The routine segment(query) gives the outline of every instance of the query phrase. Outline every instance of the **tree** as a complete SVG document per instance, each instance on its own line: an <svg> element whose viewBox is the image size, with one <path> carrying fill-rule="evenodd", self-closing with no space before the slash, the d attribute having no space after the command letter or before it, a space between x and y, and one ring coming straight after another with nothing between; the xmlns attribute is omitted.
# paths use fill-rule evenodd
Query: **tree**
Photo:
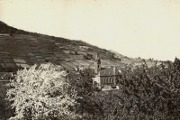
<svg viewBox="0 0 180 120"><path fill-rule="evenodd" d="M8 89L8 85L7 87L6 85L8 81L0 81L0 120L7 120L12 114L13 116L14 110L12 109L11 108L9 101L6 100L6 90Z"/></svg>
<svg viewBox="0 0 180 120"><path fill-rule="evenodd" d="M180 62L178 60L174 60L177 62L172 63L167 61L158 66L154 66L150 68L148 68L146 63L141 66L134 68L136 69L131 69L131 67L127 66L124 68L122 68L122 77L120 81L119 80L119 85L120 89L115 91L101 91L97 93L87 94L89 92L82 92L86 91L84 81L87 76L84 79L82 76L82 81L78 89L84 89L80 92L83 99L80 102L80 109L78 109L82 111L83 120L92 120L90 119L97 120L137 120L141 119L150 120L178 120L180 117L179 110L180 112L180 81L179 83L180 78L180 74L178 66Z"/></svg>
<svg viewBox="0 0 180 120"><path fill-rule="evenodd" d="M78 98L77 101L79 103L76 107L76 112L79 114L81 114L83 120L85 120L86 115L90 115L96 112L96 107L94 106L96 106L93 101L93 97L92 95L94 91L94 90L92 83L92 79L95 75L94 70L89 68L79 71L79 73L70 72L68 75L68 78L72 86L76 89ZM88 117L87 119L92 119Z"/></svg>
<svg viewBox="0 0 180 120"><path fill-rule="evenodd" d="M66 72L62 70L62 67L48 63L46 64L42 64L39 66L36 65L32 66L29 70L25 69L17 72L17 74L16 79L12 80L10 84L8 84L12 87L7 92L8 100L13 102L12 107L15 108L15 116L10 118L12 119L10 120L17 120L21 119L30 120L35 120L46 119L51 120L68 119L72 119L78 117L73 111L73 107L76 103L75 98L76 100L76 93L75 89L73 89L66 78Z"/></svg>

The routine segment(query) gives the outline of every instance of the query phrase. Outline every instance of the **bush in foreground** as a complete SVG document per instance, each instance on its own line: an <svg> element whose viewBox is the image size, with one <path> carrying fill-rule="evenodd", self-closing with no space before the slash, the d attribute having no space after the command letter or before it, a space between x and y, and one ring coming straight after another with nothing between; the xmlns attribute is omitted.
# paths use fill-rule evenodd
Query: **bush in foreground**
<svg viewBox="0 0 180 120"><path fill-rule="evenodd" d="M12 107L15 108L15 116L14 116L9 119L14 120L42 120L40 119L47 120L72 119L77 117L77 116L73 111L73 106L77 103L75 102L76 96L76 92L70 85L66 78L66 72L62 70L61 66L57 66L47 63L49 64L43 64L39 66L36 65L32 66L29 70L25 69L17 72L17 74L16 79L11 81L10 85L11 87L7 92L8 100L13 102Z"/></svg>

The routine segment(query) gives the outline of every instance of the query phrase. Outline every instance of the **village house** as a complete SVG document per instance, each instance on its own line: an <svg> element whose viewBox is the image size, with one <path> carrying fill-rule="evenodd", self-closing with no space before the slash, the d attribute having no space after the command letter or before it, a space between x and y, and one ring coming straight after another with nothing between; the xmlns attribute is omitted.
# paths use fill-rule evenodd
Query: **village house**
<svg viewBox="0 0 180 120"><path fill-rule="evenodd" d="M102 90L108 90L119 89L119 86L117 84L121 77L121 70L117 69L117 67L116 66L112 66L109 68L102 68L101 65L101 60L99 56L100 55L97 55L96 60L96 66L95 70L96 74L94 78L93 79L93 83L94 87L96 87Z"/></svg>

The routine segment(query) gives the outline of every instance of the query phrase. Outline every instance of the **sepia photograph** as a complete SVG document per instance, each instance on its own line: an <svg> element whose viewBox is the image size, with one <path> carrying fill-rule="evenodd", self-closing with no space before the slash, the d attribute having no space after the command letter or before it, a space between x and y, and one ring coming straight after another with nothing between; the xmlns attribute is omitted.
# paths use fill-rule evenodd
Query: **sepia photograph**
<svg viewBox="0 0 180 120"><path fill-rule="evenodd" d="M180 0L0 0L0 120L180 120Z"/></svg>

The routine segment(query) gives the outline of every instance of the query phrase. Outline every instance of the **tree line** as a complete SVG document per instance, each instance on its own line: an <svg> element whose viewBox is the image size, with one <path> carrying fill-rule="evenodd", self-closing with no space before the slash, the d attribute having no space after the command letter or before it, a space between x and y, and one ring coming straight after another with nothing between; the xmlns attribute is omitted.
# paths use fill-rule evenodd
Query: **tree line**
<svg viewBox="0 0 180 120"><path fill-rule="evenodd" d="M92 78L95 74L92 69L87 69L77 72L70 71L68 72L64 70L61 66L54 65L50 63L38 66L34 65L29 69L20 70L17 74L14 80L4 86L5 90L2 98L1 96L0 116L2 120L8 118L12 120L73 120L71 119L80 120L137 120L141 119L150 120L176 120L180 118L180 69L180 61L177 57L174 62L166 61L160 65L149 68L144 64L133 69L128 66L122 69L122 77L118 80L119 90L109 91L101 91L93 87L92 82ZM2 112L6 109L6 113Z"/></svg>

